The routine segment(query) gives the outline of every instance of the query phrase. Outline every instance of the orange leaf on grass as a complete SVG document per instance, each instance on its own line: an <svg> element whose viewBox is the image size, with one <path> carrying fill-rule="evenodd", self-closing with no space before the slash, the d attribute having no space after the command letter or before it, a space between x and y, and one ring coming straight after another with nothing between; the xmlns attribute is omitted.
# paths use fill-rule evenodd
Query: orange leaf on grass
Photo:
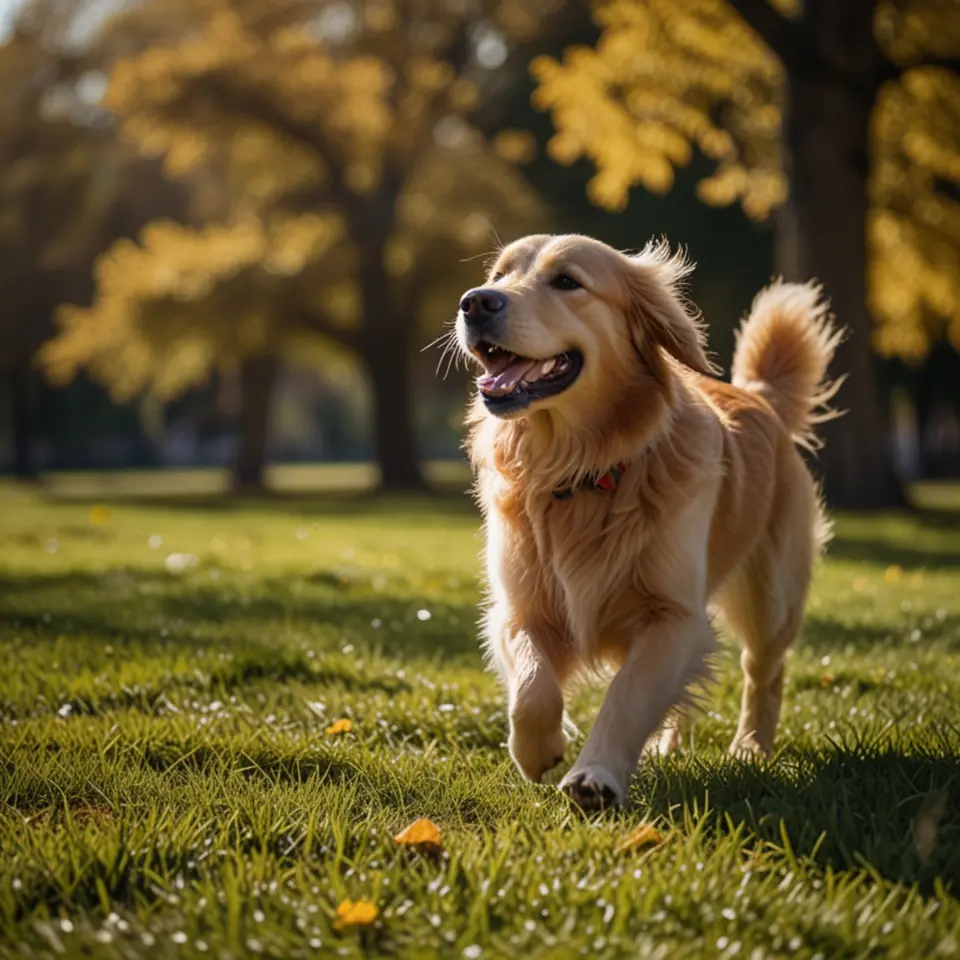
<svg viewBox="0 0 960 960"><path fill-rule="evenodd" d="M336 721L325 730L326 735L331 736L343 733L348 733L352 731L353 725L351 720L344 718Z"/></svg>
<svg viewBox="0 0 960 960"><path fill-rule="evenodd" d="M442 850L442 838L440 829L430 820L424 816L415 821L394 837L395 842L402 845L415 846L435 851Z"/></svg>
<svg viewBox="0 0 960 960"><path fill-rule="evenodd" d="M649 823L644 823L638 827L624 840L617 847L618 853L645 848L651 846L659 846L665 842L665 837Z"/></svg>
<svg viewBox="0 0 960 960"><path fill-rule="evenodd" d="M334 924L337 929L342 929L348 927L354 927L369 926L374 923L380 913L377 907L372 901L362 900L354 901L348 900L340 903L337 908Z"/></svg>

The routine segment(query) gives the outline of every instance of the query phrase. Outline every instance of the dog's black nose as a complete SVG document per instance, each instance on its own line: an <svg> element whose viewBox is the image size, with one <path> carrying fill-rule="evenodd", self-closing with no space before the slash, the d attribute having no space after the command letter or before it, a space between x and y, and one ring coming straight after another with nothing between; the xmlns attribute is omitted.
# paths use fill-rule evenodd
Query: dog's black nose
<svg viewBox="0 0 960 960"><path fill-rule="evenodd" d="M508 303L505 296L496 290L480 288L475 288L467 292L462 298L459 305L467 324L479 324L493 318L502 312Z"/></svg>

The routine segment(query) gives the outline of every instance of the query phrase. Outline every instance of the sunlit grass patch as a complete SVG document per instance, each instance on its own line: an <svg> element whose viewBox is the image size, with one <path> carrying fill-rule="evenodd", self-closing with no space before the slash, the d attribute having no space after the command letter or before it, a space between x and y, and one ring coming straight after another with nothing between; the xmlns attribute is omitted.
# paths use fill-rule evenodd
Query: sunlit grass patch
<svg viewBox="0 0 960 960"><path fill-rule="evenodd" d="M482 664L476 641L480 541L477 516L461 500L411 504L300 498L244 503L139 500L126 498L43 502L22 493L0 502L0 854L0 954L10 956L661 956L947 956L960 951L960 670L960 530L949 518L841 518L831 558L818 575L803 641L791 656L776 759L748 765L727 756L740 691L735 654L729 643L685 753L644 765L633 783L631 811L586 819L551 788L522 782L505 755L506 721L501 694ZM443 834L437 848L397 843L396 836L424 816ZM570 705L575 721L587 728L602 691L586 688ZM659 840L632 845L626 842L645 823Z"/></svg>

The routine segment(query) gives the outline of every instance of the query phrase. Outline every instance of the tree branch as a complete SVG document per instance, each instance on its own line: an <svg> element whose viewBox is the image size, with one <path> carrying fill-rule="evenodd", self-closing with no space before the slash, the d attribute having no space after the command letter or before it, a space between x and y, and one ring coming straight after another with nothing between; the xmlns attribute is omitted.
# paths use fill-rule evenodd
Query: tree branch
<svg viewBox="0 0 960 960"><path fill-rule="evenodd" d="M938 57L930 57L908 64L898 64L885 59L884 64L879 76L880 81L897 81L907 72L914 69L931 68L944 69L955 74L960 78L960 58Z"/></svg>
<svg viewBox="0 0 960 960"><path fill-rule="evenodd" d="M247 118L268 127L321 157L329 173L331 189L335 200L347 210L351 209L358 199L347 187L344 181L342 165L338 158L335 145L327 138L318 122L301 121L289 115L268 97L253 88L239 89L228 79L218 74L210 73L198 79L197 86L200 95L209 94L223 107L236 115Z"/></svg>
<svg viewBox="0 0 960 960"><path fill-rule="evenodd" d="M312 307L308 309L302 308L296 313L296 320L300 326L318 335L329 339L351 350L356 350L358 346L358 339L355 333L337 326L332 323L326 313L318 308Z"/></svg>
<svg viewBox="0 0 960 960"><path fill-rule="evenodd" d="M774 53L784 62L792 61L801 48L801 35L800 28L791 23L774 9L767 0L727 0L730 5L753 30L757 32Z"/></svg>

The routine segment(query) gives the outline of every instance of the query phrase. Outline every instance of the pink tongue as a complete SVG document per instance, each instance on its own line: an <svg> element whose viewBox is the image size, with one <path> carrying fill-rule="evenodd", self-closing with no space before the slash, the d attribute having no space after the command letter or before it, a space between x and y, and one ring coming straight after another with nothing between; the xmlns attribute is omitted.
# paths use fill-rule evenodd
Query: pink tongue
<svg viewBox="0 0 960 960"><path fill-rule="evenodd" d="M517 358L512 361L500 372L479 378L478 385L481 392L488 395L499 396L509 394L531 369L539 365L539 361Z"/></svg>

